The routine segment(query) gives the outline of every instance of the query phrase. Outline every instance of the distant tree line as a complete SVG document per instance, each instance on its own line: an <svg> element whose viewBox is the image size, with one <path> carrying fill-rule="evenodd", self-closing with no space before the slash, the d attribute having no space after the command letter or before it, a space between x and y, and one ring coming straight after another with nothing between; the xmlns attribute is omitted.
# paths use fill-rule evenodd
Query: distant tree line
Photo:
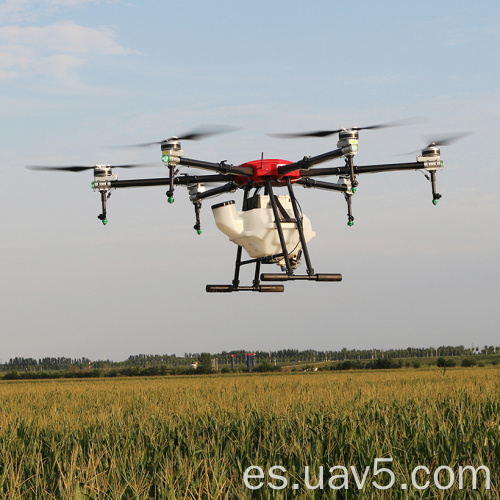
<svg viewBox="0 0 500 500"><path fill-rule="evenodd" d="M116 366L108 366L107 362L101 367L92 367L100 362L91 363L85 358L70 360L65 369L60 367L65 364L60 360L65 358L58 358L59 362L52 364L46 362L46 366L57 366L57 369L33 369L37 365L32 358L15 358L16 362L25 369L16 368L14 362L6 363L11 368L0 376L3 380L49 379L68 378L123 377L145 376L192 375L208 374L216 372L227 373L234 371L249 371L246 365L223 365L219 368L217 360L211 353L202 353L196 357L183 358L184 364L173 365L157 360L153 363L146 360L147 356L140 357L140 363L131 366L130 361L112 363ZM287 369L292 371L347 370L361 370L396 369L406 367L418 368L422 365L419 357L405 359L401 358L380 357L364 360L359 357L355 359L348 359L332 360L328 363L304 364L296 363ZM426 365L436 365L444 370L449 367L460 366L464 367L485 366L484 358L476 356L465 356L461 358L440 356L428 359ZM283 365L272 363L264 359L255 365L251 365L250 371L255 373L278 371L282 371ZM492 356L490 364L497 365L500 356Z"/></svg>
<svg viewBox="0 0 500 500"><path fill-rule="evenodd" d="M212 354L208 353L185 353L184 357L178 357L174 354L152 355L144 354L132 355L123 361L97 360L93 361L85 357L80 358L48 357L37 359L31 358L15 357L4 363L0 363L0 370L4 372L8 371L31 372L56 371L105 370L118 369L124 373L128 369L135 369L136 373L145 371L156 372L176 369L179 373L192 369L192 365L196 363L198 372L209 371L215 366L226 368L233 366L242 368L246 366L247 354L255 354L256 366L264 364L268 367L294 363L342 362L349 361L405 360L411 358L443 358L455 356L467 356L500 354L500 346L489 346L469 348L458 346L443 346L436 348L412 348L382 350L378 349L346 349L328 351L288 349L273 351L255 351L235 350ZM376 365L364 363L367 367Z"/></svg>
<svg viewBox="0 0 500 500"><path fill-rule="evenodd" d="M500 346L484 346L481 350L479 347L469 348L460 345L458 346L441 346L437 348L419 348L409 347L402 349L391 349L387 350L373 349L358 350L344 348L340 350L327 351L287 349L275 351L254 351L258 360L273 363L293 363L302 362L306 363L328 361L357 360L393 359L426 358L444 356L462 356L500 354ZM225 351L211 355L219 360L219 364L231 364L231 355L234 355L236 364L245 364L247 354L252 351L235 350L231 351ZM200 353L185 353L184 359L196 359Z"/></svg>
<svg viewBox="0 0 500 500"><path fill-rule="evenodd" d="M9 359L8 362L0 364L0 370L17 370L28 371L59 370L83 369L92 368L104 368L118 366L122 363L119 362L113 362L108 360L104 361L100 360L96 361L92 361L86 357L78 358L54 357L49 357L37 359L29 358L16 357Z"/></svg>
<svg viewBox="0 0 500 500"><path fill-rule="evenodd" d="M484 367L484 362L479 361L479 363L475 357L465 357L458 363L456 359L450 358L446 358L441 356L437 360L437 366L441 368L454 367L458 364L463 367L468 367L479 366L483 365ZM496 360L491 363L497 364Z"/></svg>

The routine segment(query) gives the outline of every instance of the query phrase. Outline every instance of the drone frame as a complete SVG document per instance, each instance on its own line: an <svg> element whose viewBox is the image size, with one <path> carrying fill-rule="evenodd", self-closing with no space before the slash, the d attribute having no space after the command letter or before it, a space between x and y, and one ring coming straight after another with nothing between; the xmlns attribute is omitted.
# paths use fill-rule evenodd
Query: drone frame
<svg viewBox="0 0 500 500"><path fill-rule="evenodd" d="M168 186L167 196L170 203L174 201L173 196L176 185L190 187L190 199L195 208L196 223L194 227L201 234L200 217L201 200L240 189L244 189L243 208L252 188L264 188L269 197L280 242L281 254L246 260L242 260L242 248L238 244L233 281L227 285L206 285L206 292L224 293L240 291L275 292L284 292L284 285L264 285L260 282L301 280L318 281L342 281L342 274L316 274L312 266L294 191L293 183L308 188L339 191L344 193L348 209L348 225L352 227L354 220L352 213L352 197L358 185L356 176L360 174L412 170L424 170L429 171L434 205L441 196L436 190L436 170L443 168L438 145L430 144L414 162L359 166L354 165L354 157L357 152L358 129L339 129L339 141L336 149L313 157L307 156L296 162L280 160L263 160L250 162L237 166L229 165L224 161L217 163L185 158L178 138L167 139L161 143L162 159L169 169L169 177L128 180L119 180L111 173L112 166L96 166L94 170L95 177L92 187L101 193L102 213L97 217L106 224L106 200L109 190L129 187ZM278 201L272 187L287 187L293 210L293 221L296 226L306 266L306 275L296 275L290 261L283 232ZM255 264L254 280L251 286L240 285L241 266ZM260 273L261 265L276 262L277 257L284 259L283 273ZM210 175L177 175L177 165L215 172ZM341 157L345 158L345 166L325 168L314 168L315 166ZM319 181L313 177L334 175L342 179L342 183ZM222 182L226 184L207 190L199 190L196 186Z"/></svg>

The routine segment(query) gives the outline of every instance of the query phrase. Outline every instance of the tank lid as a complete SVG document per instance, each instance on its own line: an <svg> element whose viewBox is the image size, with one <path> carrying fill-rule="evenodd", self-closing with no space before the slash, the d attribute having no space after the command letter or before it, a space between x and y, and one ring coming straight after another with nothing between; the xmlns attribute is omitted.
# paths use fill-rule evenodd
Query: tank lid
<svg viewBox="0 0 500 500"><path fill-rule="evenodd" d="M229 200L231 201L228 201L213 205L212 208L212 210L225 206L233 204L235 204L235 201L233 200Z"/></svg>

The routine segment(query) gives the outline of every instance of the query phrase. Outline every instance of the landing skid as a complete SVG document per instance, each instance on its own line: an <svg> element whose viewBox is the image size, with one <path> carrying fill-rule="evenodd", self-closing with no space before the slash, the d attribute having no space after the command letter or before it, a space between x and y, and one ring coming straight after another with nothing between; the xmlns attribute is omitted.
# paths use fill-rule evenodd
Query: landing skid
<svg viewBox="0 0 500 500"><path fill-rule="evenodd" d="M242 291L268 292L284 292L284 285L266 285L244 286L222 285L206 285L206 291L210 293L228 293Z"/></svg>
<svg viewBox="0 0 500 500"><path fill-rule="evenodd" d="M321 281L342 281L342 274L322 274L300 275L296 275L282 274L278 273L276 274L261 274L260 279L263 281L287 281L298 280Z"/></svg>
<svg viewBox="0 0 500 500"><path fill-rule="evenodd" d="M285 240L283 234L278 206L273 192L270 178L266 178L266 191L269 196L275 219L276 227L281 245L282 253L278 255L242 261L242 247L238 246L235 268L234 278L231 285L206 285L206 291L210 293L230 293L240 291L271 292L284 292L284 285L261 285L259 281L286 281L301 280L330 282L342 280L342 275L337 273L321 274L314 273L311 263L304 234L300 215L290 179L288 176L286 181L294 213L294 221L297 227L302 248L307 268L307 275L295 275L289 258ZM252 286L240 286L239 276L241 265L256 263L254 279ZM274 262L276 257L282 257L285 262L284 269L287 273L266 273L260 274L260 270L261 264L268 264ZM248 196L250 189L246 187L243 201L243 205Z"/></svg>

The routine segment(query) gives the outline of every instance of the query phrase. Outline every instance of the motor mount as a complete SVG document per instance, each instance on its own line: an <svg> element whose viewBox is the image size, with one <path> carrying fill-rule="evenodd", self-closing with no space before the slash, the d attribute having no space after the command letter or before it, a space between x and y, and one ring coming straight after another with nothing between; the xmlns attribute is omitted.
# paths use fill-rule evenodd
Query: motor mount
<svg viewBox="0 0 500 500"><path fill-rule="evenodd" d="M93 168L94 178L94 182L92 183L92 187L94 191L96 190L100 192L105 191L110 191L111 187L110 181L116 181L118 178L117 174L113 174L113 167L108 164L99 165L101 164L96 164Z"/></svg>
<svg viewBox="0 0 500 500"><path fill-rule="evenodd" d="M339 139L337 143L337 148L342 149L343 154L348 155L354 155L358 152L359 132L357 129L343 129L339 131Z"/></svg>

